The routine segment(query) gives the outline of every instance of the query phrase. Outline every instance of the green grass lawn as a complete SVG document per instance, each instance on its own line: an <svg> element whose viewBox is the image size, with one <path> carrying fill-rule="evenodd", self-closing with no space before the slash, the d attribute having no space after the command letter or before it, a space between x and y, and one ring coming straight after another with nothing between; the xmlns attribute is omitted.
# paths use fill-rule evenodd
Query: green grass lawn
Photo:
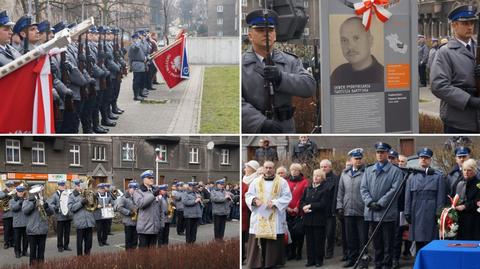
<svg viewBox="0 0 480 269"><path fill-rule="evenodd" d="M200 133L239 133L239 66L222 66L220 67L206 67L204 77L203 91L201 111Z"/></svg>

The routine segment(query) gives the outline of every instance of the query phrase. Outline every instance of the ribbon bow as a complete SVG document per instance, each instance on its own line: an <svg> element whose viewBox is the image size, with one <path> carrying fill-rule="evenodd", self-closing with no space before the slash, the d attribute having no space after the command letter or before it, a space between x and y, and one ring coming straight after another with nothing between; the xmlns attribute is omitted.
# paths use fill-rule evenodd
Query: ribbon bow
<svg viewBox="0 0 480 269"><path fill-rule="evenodd" d="M451 207L449 208L444 208L440 216L439 238L440 240L444 240L445 238L445 234L447 227L448 224L446 223L447 221L448 214L451 210L455 210L455 208L457 205L460 199L459 195L457 194L456 194L453 199L449 194L448 197L451 202Z"/></svg>
<svg viewBox="0 0 480 269"><path fill-rule="evenodd" d="M378 19L384 23L389 20L392 15L393 14L383 7L389 4L389 0L362 0L362 3L354 3L355 12L358 16L363 15L362 22L365 27L365 30L368 31L371 25L372 13L376 14Z"/></svg>

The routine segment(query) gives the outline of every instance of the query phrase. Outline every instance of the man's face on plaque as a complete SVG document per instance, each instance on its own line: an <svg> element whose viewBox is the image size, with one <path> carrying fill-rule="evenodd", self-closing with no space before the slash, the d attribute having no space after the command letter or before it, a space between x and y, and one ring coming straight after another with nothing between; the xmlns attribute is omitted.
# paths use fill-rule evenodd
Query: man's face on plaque
<svg viewBox="0 0 480 269"><path fill-rule="evenodd" d="M349 19L343 23L340 29L340 36L341 42L342 52L345 58L350 64L355 65L360 65L364 62L366 62L370 59L371 53L371 48L373 44L373 38L369 31L365 31L365 29L362 24L361 19L353 18L354 19Z"/></svg>

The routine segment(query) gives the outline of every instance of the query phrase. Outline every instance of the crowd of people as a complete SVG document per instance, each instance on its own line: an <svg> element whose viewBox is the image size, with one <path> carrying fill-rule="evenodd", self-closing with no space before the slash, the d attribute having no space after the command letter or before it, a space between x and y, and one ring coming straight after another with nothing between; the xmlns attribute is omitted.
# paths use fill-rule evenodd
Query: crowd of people
<svg viewBox="0 0 480 269"><path fill-rule="evenodd" d="M322 267L325 259L333 258L337 220L340 224L343 268L352 267L358 262L359 268L367 268L372 262L375 268L400 268L402 258L408 260L423 247L431 241L439 238L438 217L443 208L452 205L447 197L459 195L459 203L454 205L459 216L457 240L480 240L480 189L477 162L470 158L471 150L467 147L461 146L454 149L456 165L448 174L432 167L433 151L428 148L418 149L418 169L406 168L408 159L383 142L374 145L375 161L372 165L363 162L365 151L361 148L355 148L348 152L346 165L339 176L333 172L331 160L322 159L310 177L302 172L315 160L310 151L299 151L297 145L293 154L305 162L293 162L288 169L283 166L276 167L276 153L261 161L251 160L245 164L242 186L242 258L247 268L273 268L284 265L287 260L303 260L303 246L306 245L306 266ZM307 138L303 137L299 140L300 148L313 148L311 140L306 147ZM373 244L373 253L362 250L371 236ZM377 225L379 232L372 234Z"/></svg>
<svg viewBox="0 0 480 269"><path fill-rule="evenodd" d="M80 180L73 180L73 190L67 190L67 181L58 181L56 190L51 197L43 199L44 187L40 185L30 187L24 183L16 185L12 180L5 181L6 188L0 192L1 205L3 213L4 237L4 249L13 247L15 257L30 256L30 265L44 261L47 235L49 230L49 219L51 215L55 221L58 252L70 251L70 231L73 223L76 230L76 251L78 256L91 254L94 229L96 233L99 247L108 246L108 237L111 233L112 221L116 211L124 227L126 250L167 245L169 244L170 225L176 225L176 234L184 236L186 243L196 243L198 225L214 222L214 239L223 240L227 220L234 218L238 219L239 195L239 188L229 190L224 179L217 180L205 186L200 182L176 182L169 187L169 184L154 185L154 173L150 169L140 174L141 182L131 181L124 194L116 190L106 183L98 183L94 189L91 180L84 182Z"/></svg>
<svg viewBox="0 0 480 269"><path fill-rule="evenodd" d="M124 46L124 30L114 26L98 25L93 27L66 46L56 51L50 51L49 56L51 65L56 133L109 133L109 127L116 127L116 121L125 111L118 106L121 84L129 71L133 73L133 99L139 101L148 96L149 92L156 89L152 84L159 84L156 79L157 70L148 55L158 50L157 34L146 29L137 30L131 37L132 43L128 50ZM6 11L0 11L0 67L4 66L49 41L65 29L74 29L78 24L61 21L53 25L47 20L37 22L29 15L22 16L15 22L11 21ZM128 52L128 63L125 59Z"/></svg>

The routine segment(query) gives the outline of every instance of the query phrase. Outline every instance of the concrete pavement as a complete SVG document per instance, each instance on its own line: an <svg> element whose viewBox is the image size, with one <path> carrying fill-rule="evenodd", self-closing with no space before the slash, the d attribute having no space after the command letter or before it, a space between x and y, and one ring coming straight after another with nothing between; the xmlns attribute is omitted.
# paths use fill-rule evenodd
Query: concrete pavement
<svg viewBox="0 0 480 269"><path fill-rule="evenodd" d="M203 87L203 66L190 66L190 79L182 82L174 88L170 89L164 84L154 86L157 90L151 91L145 101L134 101L132 86L133 73L129 73L122 81L119 99L118 98L118 106L126 111L120 117L115 127L109 127L110 131L109 134L122 134L131 133L135 134L156 133L174 133L191 134L198 133L199 123L199 114L201 102L201 94ZM161 75L157 74L160 82Z"/></svg>
<svg viewBox="0 0 480 269"><path fill-rule="evenodd" d="M426 86L428 87L421 87L419 91L420 100L419 103L419 112L422 113L427 114L431 116L439 117L440 101L440 99L439 99L433 95L430 89L429 85Z"/></svg>
<svg viewBox="0 0 480 269"><path fill-rule="evenodd" d="M124 251L124 235L123 226L120 226L122 230L114 231L114 236L109 236L107 242L111 245L107 246L99 247L97 240L96 233L93 234L93 245L91 253L108 253L120 251ZM55 234L47 238L45 255L46 261L50 258L67 257L76 255L76 236L75 229L72 227L70 239L70 247L72 251L66 251L59 253L56 246L57 240ZM13 248L3 249L3 241L0 245L2 247L0 250L0 265L11 265L28 264L29 260L29 257L22 257L18 259L15 258ZM207 224L198 226L197 238L197 242L207 242L213 240L213 224ZM240 221L231 221L226 223L225 238L230 238L239 237ZM177 235L175 227L170 227L169 244L181 244L185 243L185 236L181 236Z"/></svg>

